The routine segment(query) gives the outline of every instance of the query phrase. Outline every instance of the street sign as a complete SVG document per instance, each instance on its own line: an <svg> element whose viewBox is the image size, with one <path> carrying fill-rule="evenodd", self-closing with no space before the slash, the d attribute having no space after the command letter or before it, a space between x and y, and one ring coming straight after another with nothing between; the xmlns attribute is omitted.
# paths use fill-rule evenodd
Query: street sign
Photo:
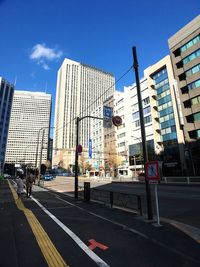
<svg viewBox="0 0 200 267"><path fill-rule="evenodd" d="M104 106L103 107L103 127L106 128L110 128L112 127L112 123L113 109L112 107Z"/></svg>
<svg viewBox="0 0 200 267"><path fill-rule="evenodd" d="M112 121L115 126L119 126L122 125L122 118L119 116L114 116L112 119Z"/></svg>
<svg viewBox="0 0 200 267"><path fill-rule="evenodd" d="M158 161L149 161L151 162L146 162L145 164L146 176L146 180L152 181L153 180L159 181L160 180L159 167Z"/></svg>
<svg viewBox="0 0 200 267"><path fill-rule="evenodd" d="M88 149L89 158L92 159L92 140L93 139L89 138L89 151Z"/></svg>

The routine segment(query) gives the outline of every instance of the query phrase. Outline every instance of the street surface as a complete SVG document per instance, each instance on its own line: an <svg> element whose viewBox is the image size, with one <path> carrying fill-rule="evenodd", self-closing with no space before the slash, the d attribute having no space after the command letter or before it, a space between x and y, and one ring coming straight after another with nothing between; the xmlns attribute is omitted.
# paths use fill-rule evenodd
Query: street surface
<svg viewBox="0 0 200 267"><path fill-rule="evenodd" d="M4 219L1 223L0 248L2 252L5 247L0 266L7 267L15 266L26 267L38 266L42 267L51 266L59 267L64 266L117 266L122 267L126 266L147 267L174 266L195 267L200 266L200 242L196 241L179 229L162 220L162 227L155 227L151 222L147 222L141 217L132 213L117 209L112 209L106 206L94 202L86 203L80 200L76 201L71 197L58 191L62 191L67 193L72 192L73 182L63 177L60 190L58 185L59 179L52 181L51 184L47 182L49 187L54 187L54 192L34 185L32 198L27 198L23 196L22 201L16 199L15 184L11 182L10 189L6 183L0 186L0 192L2 196L0 215ZM178 200L184 199L183 195L190 191L190 196L186 196L185 201L191 201L190 204L197 200L196 207L199 202L198 193L198 189L187 188L175 189L170 193L170 187L167 186L159 191L163 193L163 199L160 197L164 202L171 198L176 202L175 195L178 189ZM111 187L117 190L134 191L144 195L144 185L134 185L134 186L118 184L113 185L100 183L100 187ZM173 217L183 217L183 210L177 214L178 208L175 208ZM10 226L10 231L5 234L3 230L5 218L10 218L6 220L6 229ZM10 246L7 237L13 233L13 247L11 251L12 236L9 237ZM169 205L163 205L166 209L166 215L169 211ZM10 254L13 254L16 259L15 263ZM15 253L10 253L14 250Z"/></svg>

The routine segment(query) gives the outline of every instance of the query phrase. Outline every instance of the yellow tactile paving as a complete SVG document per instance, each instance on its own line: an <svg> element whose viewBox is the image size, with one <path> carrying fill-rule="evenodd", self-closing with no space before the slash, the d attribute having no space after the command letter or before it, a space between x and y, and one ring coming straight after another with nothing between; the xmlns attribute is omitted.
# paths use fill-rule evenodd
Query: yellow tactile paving
<svg viewBox="0 0 200 267"><path fill-rule="evenodd" d="M9 186L13 195L13 197L18 208L18 209L23 211L28 221L31 228L40 248L45 259L49 267L68 267L68 266L63 259L59 253L39 222L31 210L27 209L20 198L19 200L16 192L10 182L8 181Z"/></svg>

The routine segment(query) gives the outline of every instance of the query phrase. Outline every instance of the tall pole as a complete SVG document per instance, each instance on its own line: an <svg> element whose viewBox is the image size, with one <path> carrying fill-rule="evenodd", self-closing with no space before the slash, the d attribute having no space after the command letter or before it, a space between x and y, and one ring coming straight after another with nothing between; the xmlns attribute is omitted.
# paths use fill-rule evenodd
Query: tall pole
<svg viewBox="0 0 200 267"><path fill-rule="evenodd" d="M39 170L39 181L40 179L41 171L42 157L43 148L44 136L44 130L43 128L42 135L41 147L40 152L40 157Z"/></svg>
<svg viewBox="0 0 200 267"><path fill-rule="evenodd" d="M39 140L40 130L43 128L39 129L37 139L36 153L35 158L35 179L36 181L37 171L37 164L38 152L39 144Z"/></svg>
<svg viewBox="0 0 200 267"><path fill-rule="evenodd" d="M142 144L143 151L144 165L148 160L147 147L146 142L146 138L144 120L143 110L142 101L140 85L140 82L138 68L138 61L137 59L136 46L132 47L133 59L133 66L135 70L135 74L137 91L138 100L140 119L141 130ZM148 220L152 220L153 218L152 206L151 195L150 186L148 181L146 178L146 170L145 172L145 176L146 194L147 206Z"/></svg>
<svg viewBox="0 0 200 267"><path fill-rule="evenodd" d="M76 143L75 158L75 185L74 183L75 191L75 196L74 194L75 199L78 199L78 153L79 137L79 117L77 117L76 122Z"/></svg>

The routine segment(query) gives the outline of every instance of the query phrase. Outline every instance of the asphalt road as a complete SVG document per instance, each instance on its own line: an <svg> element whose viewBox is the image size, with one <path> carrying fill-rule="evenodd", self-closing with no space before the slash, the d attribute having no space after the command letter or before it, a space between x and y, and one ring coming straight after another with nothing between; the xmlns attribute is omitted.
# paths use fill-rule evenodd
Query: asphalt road
<svg viewBox="0 0 200 267"><path fill-rule="evenodd" d="M193 186L183 185L168 185L162 184L158 186L158 195L159 205L160 217L177 221L196 227L200 228L200 185ZM91 181L91 187L97 188L100 190L110 190L118 192L123 192L129 194L139 194L142 198L142 206L144 213L147 213L146 194L145 184L129 183L113 183L102 181ZM74 192L74 179L65 177L58 177L52 182L46 182L45 184L48 188L53 189L60 192ZM150 184L151 192L152 206L154 215L156 215L155 206L155 186ZM83 180L79 178L79 185L83 187Z"/></svg>
<svg viewBox="0 0 200 267"><path fill-rule="evenodd" d="M63 261L67 265L49 265L58 267L65 266L75 267L80 265L85 267L96 266L111 266L122 267L126 266L135 267L172 267L195 267L200 266L200 252L199 254L200 243L195 241L183 232L166 222L162 222L163 227L155 227L151 222L147 222L142 218L132 213L116 209L112 209L108 207L94 202L86 203L80 200L76 201L67 195L62 193L50 191L34 185L33 198L22 197L22 205L16 199L17 207L10 209L12 195L5 188L3 194L7 199L4 197L5 212L9 212L15 227L13 228L14 240L13 244L17 246L15 251L17 260L20 264L19 267L26 267L28 262L29 267L37 266L44 267L48 265L45 261L42 256L44 251L39 253L39 247L36 242L44 244L43 249L52 251L47 257L47 259L55 259L53 245L47 245L46 236L51 240ZM144 195L143 185L132 187L128 184L124 185L114 184L116 185L100 185L100 187L111 187L118 190L132 191L134 187L136 192ZM62 183L60 192L66 189L66 192L70 190L73 185L67 181L67 183ZM37 235L34 237L31 233L31 228L34 228ZM52 186L55 186L56 181L52 181ZM26 215L27 220L25 220L23 213ZM6 239L6 235L2 234Z"/></svg>

